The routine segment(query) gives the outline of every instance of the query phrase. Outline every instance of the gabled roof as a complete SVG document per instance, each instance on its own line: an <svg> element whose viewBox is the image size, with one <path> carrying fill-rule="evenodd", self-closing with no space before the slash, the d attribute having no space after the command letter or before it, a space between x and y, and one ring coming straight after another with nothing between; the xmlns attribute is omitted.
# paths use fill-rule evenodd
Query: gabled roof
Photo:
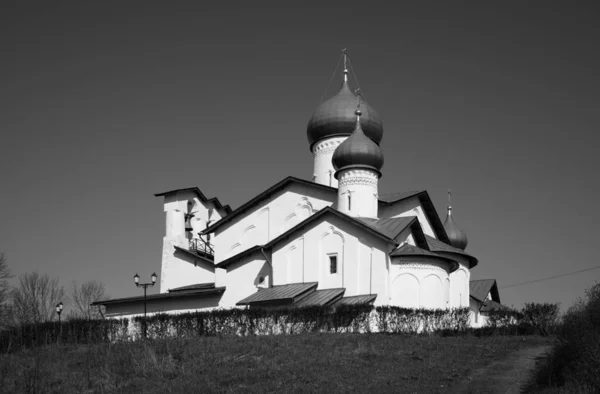
<svg viewBox="0 0 600 394"><path fill-rule="evenodd" d="M412 191L392 193L381 195L379 195L379 200L385 204L390 205L407 198L417 195L421 193L426 192L425 190L418 190L416 191Z"/></svg>
<svg viewBox="0 0 600 394"><path fill-rule="evenodd" d="M470 268L474 267L478 264L478 260L473 256L466 253L462 250L454 247L443 242L428 235L425 235L428 245L430 251L435 252L440 252L451 253L463 256L469 260Z"/></svg>
<svg viewBox="0 0 600 394"><path fill-rule="evenodd" d="M407 243L391 252L390 255L392 257L425 257L437 259L441 260L450 265L450 273L456 271L459 266L458 262L448 257L440 255L412 245ZM394 260L391 261L394 263Z"/></svg>
<svg viewBox="0 0 600 394"><path fill-rule="evenodd" d="M474 280L470 281L470 296L476 300L480 302L484 302L488 294L491 293L491 299L496 302L500 303L500 299L497 284L495 279L485 279L483 280Z"/></svg>
<svg viewBox="0 0 600 394"><path fill-rule="evenodd" d="M298 231L326 215L332 215L353 224L357 227L374 235L388 242L398 246L398 242L361 221L342 213L331 207L325 207L290 229L262 246L258 245L241 252L238 254L222 261L215 266L219 268L224 268L244 257L248 256L262 249L269 249L281 241L288 238L294 233Z"/></svg>
<svg viewBox="0 0 600 394"><path fill-rule="evenodd" d="M178 192L182 192L189 191L195 193L203 203L213 203L217 209L222 209L228 216L232 211L229 205L223 206L219 200L215 197L209 199L202 193L198 187L189 187L191 188L186 188L171 190L166 192L154 194L155 197L165 196L165 195Z"/></svg>
<svg viewBox="0 0 600 394"><path fill-rule="evenodd" d="M194 284L185 286L177 287L178 288L169 289L168 292L176 292L193 290L206 289L214 289L216 284L212 283L197 283L199 284Z"/></svg>
<svg viewBox="0 0 600 394"><path fill-rule="evenodd" d="M337 193L337 189L332 187L327 186L298 178L289 176L276 184L267 189L247 202L236 209L226 216L202 231L201 234L207 234L215 231L238 216L261 202L266 198L276 193L288 185L293 183L298 184L316 189Z"/></svg>
<svg viewBox="0 0 600 394"><path fill-rule="evenodd" d="M236 305L258 305L292 303L316 288L318 284L317 282L311 282L309 283L299 283L274 286L268 288L260 289L255 293L239 301Z"/></svg>
<svg viewBox="0 0 600 394"><path fill-rule="evenodd" d="M416 216L410 216L406 217L399 217L379 219L365 218L358 218L358 219L389 238L396 240L396 239L406 228L411 227L416 243L425 247L426 247L427 243L426 239L418 220Z"/></svg>
<svg viewBox="0 0 600 394"><path fill-rule="evenodd" d="M491 300L486 300L482 305L479 310L481 312L487 312L495 310L507 310L511 309L495 301Z"/></svg>
<svg viewBox="0 0 600 394"><path fill-rule="evenodd" d="M332 304L341 299L345 291L345 288L339 288L337 289L328 289L318 290L314 291L294 304L293 306L296 307L323 306L327 305Z"/></svg>
<svg viewBox="0 0 600 394"><path fill-rule="evenodd" d="M443 224L427 191L422 190L420 191L414 191L398 193L388 194L380 196L379 197L380 204L386 206L391 206L405 199L413 197L418 197L425 213L429 219L430 223L434 230L437 236L441 241L449 244L450 242L445 230Z"/></svg>
<svg viewBox="0 0 600 394"><path fill-rule="evenodd" d="M171 299L193 297L201 297L220 294L225 291L225 287L214 287L214 284L213 287L198 289L185 290L166 293L155 294L146 296L146 300L150 301L152 300ZM135 297L131 297L98 301L91 304L92 306L97 305L110 305L144 301L144 296L137 296Z"/></svg>
<svg viewBox="0 0 600 394"><path fill-rule="evenodd" d="M332 195L337 194L337 188L290 176L270 187L247 202L231 212L220 220L204 229L200 234L205 234L212 233L237 217L260 203L266 198L276 193L288 185L293 183L332 193ZM414 196L418 197L423 208L428 217L433 228L439 239L446 243L450 242L447 236L442 223L432 202L426 190L420 191L414 191L390 194L379 196L379 205L387 206L391 206L403 200Z"/></svg>
<svg viewBox="0 0 600 394"><path fill-rule="evenodd" d="M374 302L377 297L377 294L371 294L367 295L361 295L346 297L341 298L339 301L334 304L334 306L345 305L371 304Z"/></svg>

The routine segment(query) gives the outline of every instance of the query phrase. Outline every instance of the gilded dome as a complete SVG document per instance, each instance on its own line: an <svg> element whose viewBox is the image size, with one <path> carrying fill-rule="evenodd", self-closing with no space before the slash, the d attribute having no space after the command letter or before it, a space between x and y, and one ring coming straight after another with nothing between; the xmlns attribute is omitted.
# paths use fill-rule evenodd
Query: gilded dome
<svg viewBox="0 0 600 394"><path fill-rule="evenodd" d="M461 250L465 250L468 243L468 240L465 232L458 227L455 223L452 216L452 207L448 205L447 216L444 223L444 228L447 234L450 241L451 245Z"/></svg>
<svg viewBox="0 0 600 394"><path fill-rule="evenodd" d="M349 136L355 128L356 118L354 114L356 107L357 99L357 95L351 91L347 80L344 80L340 91L334 96L320 104L315 111L308 124L307 129L307 135L311 151L314 144L325 138L340 136ZM362 128L367 136L377 144L381 142L383 135L383 127L379 116L376 111L365 102L361 96L361 108L363 113L360 120Z"/></svg>
<svg viewBox="0 0 600 394"><path fill-rule="evenodd" d="M332 163L336 171L348 168L365 168L375 170L381 176L380 171L384 163L383 155L379 146L362 131L362 118L360 110L356 110L355 125L354 130L350 136L338 146L333 155L332 159ZM337 171L335 177L337 178Z"/></svg>

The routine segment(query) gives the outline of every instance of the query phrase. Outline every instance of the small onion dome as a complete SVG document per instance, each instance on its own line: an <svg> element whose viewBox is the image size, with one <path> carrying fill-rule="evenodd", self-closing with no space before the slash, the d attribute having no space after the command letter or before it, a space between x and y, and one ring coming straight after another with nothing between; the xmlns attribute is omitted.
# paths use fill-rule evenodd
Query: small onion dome
<svg viewBox="0 0 600 394"><path fill-rule="evenodd" d="M311 151L314 144L325 138L340 136L349 136L355 127L356 119L354 115L354 110L356 107L357 97L350 89L347 81L344 81L340 91L336 95L320 104L317 108L309 122L307 128L307 135ZM383 135L383 126L379 116L374 109L367 104L361 96L361 106L363 109L363 115L360 120L365 134L377 144L381 142Z"/></svg>
<svg viewBox="0 0 600 394"><path fill-rule="evenodd" d="M454 222L452 215L452 207L448 206L447 212L447 216L444 223L444 228L448 236L451 245L461 250L465 250L468 243L468 240L465 232L458 227Z"/></svg>
<svg viewBox="0 0 600 394"><path fill-rule="evenodd" d="M380 147L363 132L361 125L361 110L356 110L355 128L350 137L340 144L335 151L332 158L332 163L337 172L335 173L336 180L340 170L351 168L364 168L373 170L377 172L379 177L381 176L381 169L384 163L384 159Z"/></svg>

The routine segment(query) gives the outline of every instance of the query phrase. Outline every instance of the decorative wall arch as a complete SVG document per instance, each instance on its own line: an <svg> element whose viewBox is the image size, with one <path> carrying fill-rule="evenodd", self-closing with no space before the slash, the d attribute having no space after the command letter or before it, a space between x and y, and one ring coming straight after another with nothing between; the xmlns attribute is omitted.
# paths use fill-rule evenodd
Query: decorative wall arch
<svg viewBox="0 0 600 394"><path fill-rule="evenodd" d="M401 273L392 281L391 298L391 304L408 308L420 308L420 289L421 285L419 279L411 273Z"/></svg>
<svg viewBox="0 0 600 394"><path fill-rule="evenodd" d="M230 248L228 252L228 257L234 256L236 254L240 251L241 251L242 244L238 242L235 242Z"/></svg>
<svg viewBox="0 0 600 394"><path fill-rule="evenodd" d="M344 249L345 243L345 239L343 234L332 226L330 226L328 230L322 234L319 243L319 288L335 288L344 287L345 254ZM337 256L337 273L333 274L330 274L329 268L330 256L335 255Z"/></svg>
<svg viewBox="0 0 600 394"><path fill-rule="evenodd" d="M466 270L462 266L458 270L452 273L450 277L450 303L452 307L457 308L463 306L469 306L469 288L468 290L469 282L469 276Z"/></svg>
<svg viewBox="0 0 600 394"><path fill-rule="evenodd" d="M421 285L421 291L420 295L421 303L421 307L426 308L432 308L441 309L445 307L445 300L443 288L443 283L440 277L436 274L429 274L422 280Z"/></svg>

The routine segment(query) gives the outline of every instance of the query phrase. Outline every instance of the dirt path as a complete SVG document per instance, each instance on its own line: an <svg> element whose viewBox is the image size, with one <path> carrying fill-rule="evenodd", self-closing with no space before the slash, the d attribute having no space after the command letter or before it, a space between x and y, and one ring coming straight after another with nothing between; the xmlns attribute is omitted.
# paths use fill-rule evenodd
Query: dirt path
<svg viewBox="0 0 600 394"><path fill-rule="evenodd" d="M549 348L548 344L520 350L510 355L505 359L495 362L488 366L477 371L471 376L471 380L465 382L463 387L453 391L459 393L494 393L511 394L520 393L527 381L530 371L534 368L537 359L544 356L545 353Z"/></svg>

